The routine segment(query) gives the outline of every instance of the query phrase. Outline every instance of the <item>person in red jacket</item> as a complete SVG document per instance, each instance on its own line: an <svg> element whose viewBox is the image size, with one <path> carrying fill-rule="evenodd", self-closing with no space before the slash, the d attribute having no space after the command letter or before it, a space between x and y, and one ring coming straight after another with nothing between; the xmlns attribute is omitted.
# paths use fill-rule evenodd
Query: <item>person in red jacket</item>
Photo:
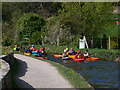
<svg viewBox="0 0 120 90"><path fill-rule="evenodd" d="M81 54L81 50L78 50L76 56L75 54L75 58L83 58L85 57Z"/></svg>

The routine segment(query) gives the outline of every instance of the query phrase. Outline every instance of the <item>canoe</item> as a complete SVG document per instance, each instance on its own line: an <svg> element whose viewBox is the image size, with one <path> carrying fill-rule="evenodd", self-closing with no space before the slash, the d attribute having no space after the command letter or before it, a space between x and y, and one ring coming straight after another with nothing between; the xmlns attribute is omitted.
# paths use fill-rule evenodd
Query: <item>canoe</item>
<svg viewBox="0 0 120 90"><path fill-rule="evenodd" d="M38 54L32 54L32 56L38 56Z"/></svg>
<svg viewBox="0 0 120 90"><path fill-rule="evenodd" d="M32 54L38 53L36 51L32 51Z"/></svg>
<svg viewBox="0 0 120 90"><path fill-rule="evenodd" d="M43 59L47 59L47 57L39 57L37 58Z"/></svg>
<svg viewBox="0 0 120 90"><path fill-rule="evenodd" d="M28 53L24 52L25 55L30 55L32 53Z"/></svg>
<svg viewBox="0 0 120 90"><path fill-rule="evenodd" d="M68 57L73 58L76 56L74 55L68 55Z"/></svg>
<svg viewBox="0 0 120 90"><path fill-rule="evenodd" d="M100 58L91 57L85 60L89 61L93 61L100 60Z"/></svg>
<svg viewBox="0 0 120 90"><path fill-rule="evenodd" d="M61 59L66 60L70 60L72 58L68 57L64 57Z"/></svg>
<svg viewBox="0 0 120 90"><path fill-rule="evenodd" d="M84 61L86 59L82 58L73 58L74 61Z"/></svg>
<svg viewBox="0 0 120 90"><path fill-rule="evenodd" d="M63 56L61 55L56 55L55 53L54 57L59 58Z"/></svg>

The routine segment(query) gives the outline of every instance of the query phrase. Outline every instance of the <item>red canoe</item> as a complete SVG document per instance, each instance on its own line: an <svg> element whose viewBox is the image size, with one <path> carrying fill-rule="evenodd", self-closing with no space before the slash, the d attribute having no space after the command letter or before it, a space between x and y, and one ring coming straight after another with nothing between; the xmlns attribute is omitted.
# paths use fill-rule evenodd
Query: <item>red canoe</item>
<svg viewBox="0 0 120 90"><path fill-rule="evenodd" d="M86 59L82 58L73 58L74 61L84 61Z"/></svg>
<svg viewBox="0 0 120 90"><path fill-rule="evenodd" d="M47 57L39 57L37 58L43 59L47 59Z"/></svg>

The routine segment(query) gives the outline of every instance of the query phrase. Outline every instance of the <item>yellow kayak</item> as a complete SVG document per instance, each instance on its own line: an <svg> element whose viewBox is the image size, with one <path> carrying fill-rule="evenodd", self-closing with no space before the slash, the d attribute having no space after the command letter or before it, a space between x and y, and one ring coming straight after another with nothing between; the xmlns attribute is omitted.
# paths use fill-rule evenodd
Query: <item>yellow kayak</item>
<svg viewBox="0 0 120 90"><path fill-rule="evenodd" d="M69 55L67 56L73 59L75 56L76 55Z"/></svg>
<svg viewBox="0 0 120 90"><path fill-rule="evenodd" d="M32 53L28 53L24 52L25 55L30 55Z"/></svg>

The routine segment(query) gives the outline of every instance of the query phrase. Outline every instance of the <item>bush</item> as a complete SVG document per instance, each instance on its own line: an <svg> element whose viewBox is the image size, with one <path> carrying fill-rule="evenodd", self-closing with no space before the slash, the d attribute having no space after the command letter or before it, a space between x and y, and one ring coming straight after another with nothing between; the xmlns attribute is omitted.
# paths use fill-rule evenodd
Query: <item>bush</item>
<svg viewBox="0 0 120 90"><path fill-rule="evenodd" d="M8 39L9 38L5 39L2 43L3 46L9 46L13 43Z"/></svg>
<svg viewBox="0 0 120 90"><path fill-rule="evenodd" d="M27 37L27 38L32 39L30 38L34 32L39 31L41 32L42 27L45 25L45 20L40 16L36 14L32 13L28 13L26 14L25 14L19 19L17 24L17 28L19 32L19 39L23 40L23 39Z"/></svg>

